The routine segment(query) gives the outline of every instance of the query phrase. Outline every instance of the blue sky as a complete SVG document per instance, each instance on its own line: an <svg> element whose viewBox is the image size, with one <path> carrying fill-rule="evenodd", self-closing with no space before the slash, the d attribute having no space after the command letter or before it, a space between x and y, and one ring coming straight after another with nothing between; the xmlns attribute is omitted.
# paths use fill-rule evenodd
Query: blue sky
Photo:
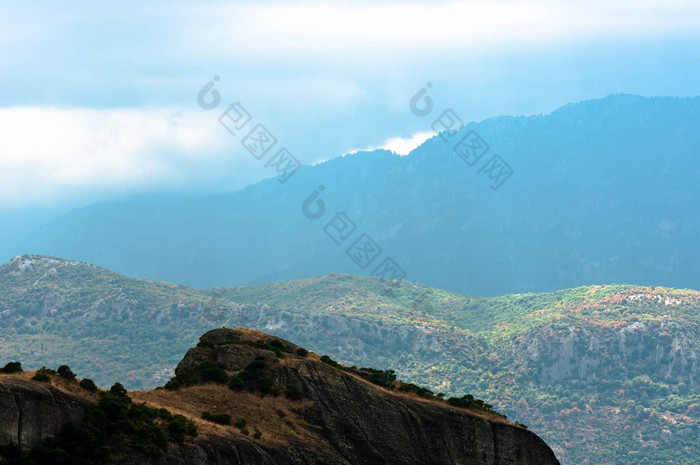
<svg viewBox="0 0 700 465"><path fill-rule="evenodd" d="M466 122L497 115L546 113L566 103L621 92L645 95L692 96L700 94L700 4L692 1L538 1L416 2L127 2L3 2L0 6L0 140L0 210L51 205L77 205L124 194L167 191L201 193L230 191L271 175L216 121L221 111L204 111L196 105L196 94L215 74L221 77L216 86L225 104L238 101L303 163L313 163L359 149L387 146L404 153L430 134L430 120L412 115L407 102L427 81L433 84L429 93L437 108L453 108Z"/></svg>

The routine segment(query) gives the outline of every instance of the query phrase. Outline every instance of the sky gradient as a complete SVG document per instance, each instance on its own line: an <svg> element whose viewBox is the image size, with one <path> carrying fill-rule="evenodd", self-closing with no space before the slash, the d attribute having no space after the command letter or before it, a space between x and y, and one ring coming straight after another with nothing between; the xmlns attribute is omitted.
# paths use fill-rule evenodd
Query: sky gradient
<svg viewBox="0 0 700 465"><path fill-rule="evenodd" d="M700 94L700 4L691 1L641 2L566 2L541 1L443 2L207 2L194 5L190 2L26 2L0 5L0 128L3 147L0 153L0 209L86 204L115 196L154 192L206 193L231 191L270 176L263 163L251 157L217 121L225 104L238 101L305 165L361 149L383 147L405 153L430 135L431 120L411 114L407 102L427 81L432 84L429 93L437 109L453 108L465 122L505 114L545 114L567 103L620 92L652 96L695 96ZM218 111L205 111L197 106L196 94L214 75L221 77L216 86L224 103Z"/></svg>

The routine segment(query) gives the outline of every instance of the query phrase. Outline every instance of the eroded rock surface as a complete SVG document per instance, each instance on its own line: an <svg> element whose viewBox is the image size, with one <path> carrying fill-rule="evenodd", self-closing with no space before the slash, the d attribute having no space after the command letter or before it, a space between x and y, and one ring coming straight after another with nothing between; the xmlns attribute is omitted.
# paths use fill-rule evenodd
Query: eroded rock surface
<svg viewBox="0 0 700 465"><path fill-rule="evenodd" d="M55 436L68 423L78 424L83 419L89 408L90 404L86 401L66 393L52 386L4 375L0 380L0 445L11 443L18 444L24 449L29 449L39 444L45 438Z"/></svg>

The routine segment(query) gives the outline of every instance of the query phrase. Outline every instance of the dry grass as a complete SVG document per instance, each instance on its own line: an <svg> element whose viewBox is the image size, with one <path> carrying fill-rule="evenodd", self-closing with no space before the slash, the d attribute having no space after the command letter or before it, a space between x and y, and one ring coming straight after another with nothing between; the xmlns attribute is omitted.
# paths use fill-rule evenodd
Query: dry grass
<svg viewBox="0 0 700 465"><path fill-rule="evenodd" d="M489 421L503 424L514 425L514 424L501 416L497 414L482 410L476 409L467 409L453 406L444 401L429 398L421 397L411 392L407 392L392 390L374 384L368 381L356 374L349 372L343 372L343 373L376 389L390 395L414 402L418 402L428 404L469 415L475 416Z"/></svg>
<svg viewBox="0 0 700 465"><path fill-rule="evenodd" d="M312 401L306 399L301 401L291 401L283 396L276 397L268 396L262 397L253 393L232 391L226 385L205 384L196 386L182 387L176 391L159 390L147 391L130 391L129 395L136 403L145 403L152 408L165 408L173 414L181 414L196 423L200 436L211 437L244 436L243 431L234 425L221 425L202 419L202 412L231 415L232 423L242 419L246 421L247 438L276 446L287 446L291 438L310 444L327 446L315 426L305 423L301 416L303 410L312 406ZM376 385L353 373L339 371L340 375L349 376L375 390L411 402L418 402L503 424L512 424L501 416L481 410L453 407L443 401L420 397L413 393L390 390ZM50 384L61 391L93 403L99 399L99 393L92 393L80 387L77 381L67 380L57 375L50 375ZM293 366L308 363L323 363L317 354L310 352L306 358L290 354L282 358L276 358L273 366ZM258 331L245 330L247 340L270 340L271 336ZM36 372L23 372L18 374L0 375L0 383L3 377L13 377L29 381ZM258 440L252 437L258 430L262 434Z"/></svg>
<svg viewBox="0 0 700 465"><path fill-rule="evenodd" d="M305 424L296 412L311 405L311 401L307 400L293 402L281 396L277 397L269 396L262 397L248 392L232 392L226 385L207 384L195 386L182 387L176 391L157 390L151 391L136 391L129 393L135 402L144 402L151 407L164 408L175 414L182 414L196 423L201 435L223 436L241 434L240 430L233 425L221 425L201 419L202 413L206 411L212 414L230 414L234 423L240 419L246 420L246 429L251 433L248 437L253 440L254 431L260 431L262 435L260 441L270 444L287 445L290 437L295 437L305 442L318 442L318 438L310 432L310 426Z"/></svg>
<svg viewBox="0 0 700 465"><path fill-rule="evenodd" d="M4 378L10 378L19 379L31 382L41 386L51 386L65 393L84 400L91 403L96 403L99 399L99 392L90 392L78 385L79 379L72 380L68 380L57 375L49 375L50 379L50 382L44 382L32 381L31 378L37 373L34 371L23 371L25 372L10 374L0 374L0 384Z"/></svg>

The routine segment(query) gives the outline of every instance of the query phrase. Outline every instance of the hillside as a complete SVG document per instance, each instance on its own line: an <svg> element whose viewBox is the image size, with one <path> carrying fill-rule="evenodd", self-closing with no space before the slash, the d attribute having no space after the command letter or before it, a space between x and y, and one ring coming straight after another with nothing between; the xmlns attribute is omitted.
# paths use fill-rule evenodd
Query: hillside
<svg viewBox="0 0 700 465"><path fill-rule="evenodd" d="M96 204L59 217L32 235L16 252L45 254L91 262L130 276L204 287L256 284L318 276L333 272L370 275L385 258L390 257L406 272L406 279L475 296L550 291L595 283L619 282L697 288L700 281L700 214L698 177L700 173L700 99L646 98L630 95L613 95L606 98L569 104L547 115L493 118L468 125L447 142L437 135L403 158L386 151L361 152L302 169L283 185L273 178L228 195L185 199L164 197ZM515 172L497 191L486 174L453 153L454 144L473 130L491 147L484 159L498 153ZM383 251L372 263L361 268L345 252L365 232ZM312 220L303 214L302 205L321 185L325 211L321 218ZM330 222L342 211L350 222L342 242Z"/></svg>
<svg viewBox="0 0 700 465"><path fill-rule="evenodd" d="M700 451L696 438L700 432L700 316L700 294L696 291L621 285L592 286L541 294L523 294L489 298L469 297L408 282L390 283L373 278L338 275L251 287L238 287L203 291L175 285L130 279L92 265L45 257L23 255L0 268L1 361L22 360L28 368L66 363L105 386L120 380L129 388L149 388L166 383L181 355L207 328L243 326L260 329L331 357L344 364L396 369L400 378L454 397L469 393L486 400L511 419L523 422L550 444L564 464L606 464L612 460L621 465L647 463L697 464Z"/></svg>
<svg viewBox="0 0 700 465"><path fill-rule="evenodd" d="M44 375L43 381L29 374L0 375L0 397L4 414L0 419L0 446L15 444L40 465L78 463L180 464L207 463L247 465L344 464L453 465L559 465L553 453L540 438L518 425L512 424L486 406L460 406L456 399L443 400L430 395L409 393L402 382L391 379L390 372L344 367L279 338L244 329L219 329L206 332L178 365L177 376L162 390L128 393L118 384L105 393L91 393L66 370ZM8 465L23 463L20 451L0 447Z"/></svg>

